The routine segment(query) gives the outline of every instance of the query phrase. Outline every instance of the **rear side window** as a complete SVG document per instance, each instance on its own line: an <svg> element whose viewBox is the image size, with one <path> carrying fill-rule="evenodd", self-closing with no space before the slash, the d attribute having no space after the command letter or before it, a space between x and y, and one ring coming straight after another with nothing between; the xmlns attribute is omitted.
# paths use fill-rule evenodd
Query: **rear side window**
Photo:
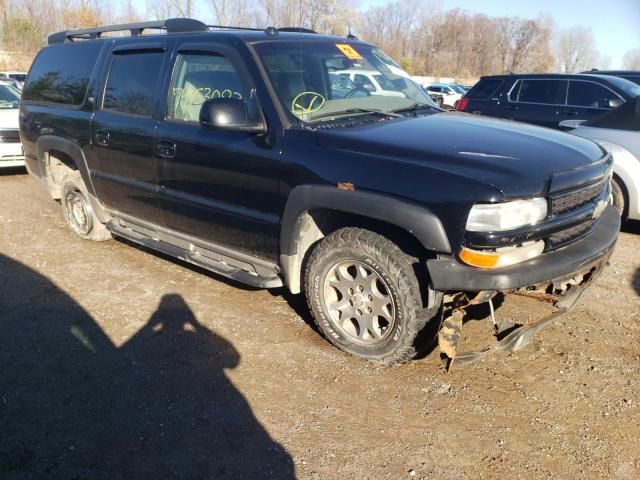
<svg viewBox="0 0 640 480"><path fill-rule="evenodd" d="M610 90L598 84L592 82L578 81L571 81L569 86L568 101L568 105L575 106L606 109L610 108L610 99L620 99L617 95Z"/></svg>
<svg viewBox="0 0 640 480"><path fill-rule="evenodd" d="M558 80L536 80L522 80L517 99L518 102L549 104L565 104L565 99L567 81Z"/></svg>
<svg viewBox="0 0 640 480"><path fill-rule="evenodd" d="M74 45L64 45L48 47L38 55L30 71L27 82L23 91L23 100L27 101L46 102L77 106L83 103L85 97L90 76L97 57L102 46L102 42L87 42Z"/></svg>
<svg viewBox="0 0 640 480"><path fill-rule="evenodd" d="M126 53L114 55L105 88L103 104L103 109L121 113L151 117L153 112L156 95L157 83L160 76L160 69L164 54L159 52L151 53Z"/></svg>
<svg viewBox="0 0 640 480"><path fill-rule="evenodd" d="M487 99L493 96L497 89L502 85L503 81L502 79L494 79L488 78L486 79L481 79L465 96L472 99Z"/></svg>

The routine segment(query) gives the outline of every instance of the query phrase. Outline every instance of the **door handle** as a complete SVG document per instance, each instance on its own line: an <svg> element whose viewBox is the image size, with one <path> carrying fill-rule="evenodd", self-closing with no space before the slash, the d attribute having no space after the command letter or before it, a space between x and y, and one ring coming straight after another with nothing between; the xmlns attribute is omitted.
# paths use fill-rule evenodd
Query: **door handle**
<svg viewBox="0 0 640 480"><path fill-rule="evenodd" d="M165 140L159 140L156 145L156 152L158 156L165 158L174 158L176 154L176 146L173 142Z"/></svg>
<svg viewBox="0 0 640 480"><path fill-rule="evenodd" d="M510 111L514 111L518 110L518 107L516 106L511 105L507 105L505 108Z"/></svg>
<svg viewBox="0 0 640 480"><path fill-rule="evenodd" d="M563 113L568 116L574 116L578 115L578 111L574 110L565 110Z"/></svg>
<svg viewBox="0 0 640 480"><path fill-rule="evenodd" d="M95 133L95 143L101 146L108 146L110 141L110 135L108 130L106 129L98 129Z"/></svg>

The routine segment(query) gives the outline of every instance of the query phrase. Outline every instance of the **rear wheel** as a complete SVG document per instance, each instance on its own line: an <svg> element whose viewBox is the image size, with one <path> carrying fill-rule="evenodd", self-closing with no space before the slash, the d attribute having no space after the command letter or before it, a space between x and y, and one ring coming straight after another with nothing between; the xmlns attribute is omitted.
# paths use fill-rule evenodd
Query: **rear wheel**
<svg viewBox="0 0 640 480"><path fill-rule="evenodd" d="M65 175L62 181L61 192L61 202L65 219L68 226L72 231L82 238L97 241L104 241L112 238L110 233L96 216L90 203L87 190L78 171L73 171Z"/></svg>
<svg viewBox="0 0 640 480"><path fill-rule="evenodd" d="M418 334L439 309L424 309L418 279L413 269L416 259L402 252L399 247L386 238L373 232L358 228L343 228L325 237L313 251L306 268L305 281L307 300L316 324L325 337L333 344L342 350L356 356L390 365L402 363L414 357L420 348L417 341Z"/></svg>

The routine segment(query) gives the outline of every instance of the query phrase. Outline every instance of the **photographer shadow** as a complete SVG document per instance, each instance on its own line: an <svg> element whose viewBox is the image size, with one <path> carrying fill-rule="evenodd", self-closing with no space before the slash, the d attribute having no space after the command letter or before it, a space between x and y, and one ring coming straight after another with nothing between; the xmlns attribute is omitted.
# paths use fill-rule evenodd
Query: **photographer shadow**
<svg viewBox="0 0 640 480"><path fill-rule="evenodd" d="M153 478L222 479L295 478L293 463L286 450L272 439L254 416L246 400L225 375L225 370L235 368L241 358L231 343L200 324L182 297L175 294L165 295L145 326L120 347L116 347L88 313L76 302L47 279L22 264L0 255L0 442L0 478L148 479Z"/></svg>

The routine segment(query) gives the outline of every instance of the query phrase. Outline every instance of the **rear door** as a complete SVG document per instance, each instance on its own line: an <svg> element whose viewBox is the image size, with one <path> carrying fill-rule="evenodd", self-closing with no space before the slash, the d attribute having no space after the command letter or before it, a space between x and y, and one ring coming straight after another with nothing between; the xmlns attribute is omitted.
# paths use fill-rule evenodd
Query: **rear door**
<svg viewBox="0 0 640 480"><path fill-rule="evenodd" d="M154 139L157 122L155 116L163 73L166 69L166 42L155 39L152 43L138 40L134 43L121 45L114 48L108 61L103 83L104 87L100 96L92 123L92 176L95 189L101 201L108 209L160 225L161 220L157 204L157 169L154 154Z"/></svg>
<svg viewBox="0 0 640 480"><path fill-rule="evenodd" d="M610 104L611 100L616 99L624 102L624 100L614 92L608 88L595 82L586 80L570 80L569 85L567 99L567 105L560 110L559 121L566 120L590 120L599 116L607 112L611 109Z"/></svg>
<svg viewBox="0 0 640 480"><path fill-rule="evenodd" d="M560 111L565 107L567 91L567 81L558 79L525 78L518 80L508 94L508 100L505 107L506 111L505 117L514 120L557 129L561 120Z"/></svg>
<svg viewBox="0 0 640 480"><path fill-rule="evenodd" d="M159 173L160 204L165 224L172 230L207 242L269 260L277 260L281 213L284 209L285 198L279 195L279 179L282 174L279 139L271 135L253 135L247 132L216 129L202 126L199 122L200 108L204 101L215 98L238 98L246 101L251 115L260 116L260 105L254 84L242 59L233 47L211 43L183 43L176 50L172 76L163 94L167 99L163 120L159 123L156 139L156 151Z"/></svg>

